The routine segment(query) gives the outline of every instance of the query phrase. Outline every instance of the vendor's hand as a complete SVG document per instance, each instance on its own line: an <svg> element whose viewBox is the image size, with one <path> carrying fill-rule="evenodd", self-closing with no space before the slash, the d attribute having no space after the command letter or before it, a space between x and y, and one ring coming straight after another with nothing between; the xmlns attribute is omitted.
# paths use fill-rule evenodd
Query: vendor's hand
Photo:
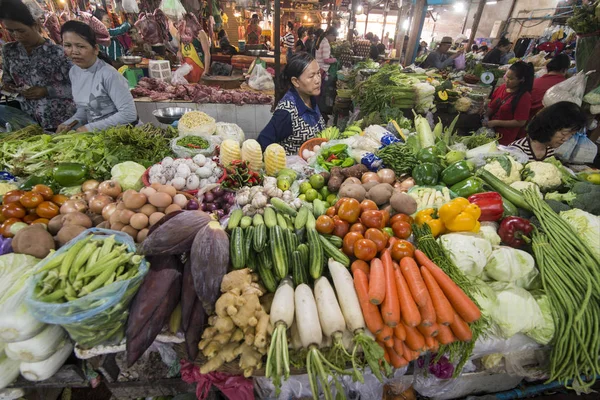
<svg viewBox="0 0 600 400"><path fill-rule="evenodd" d="M88 132L88 128L87 130L86 126L82 126L78 128L77 128L76 132Z"/></svg>
<svg viewBox="0 0 600 400"><path fill-rule="evenodd" d="M495 120L491 120L486 123L488 124L484 124L489 128L493 128L497 126L497 121Z"/></svg>
<svg viewBox="0 0 600 400"><path fill-rule="evenodd" d="M75 123L71 123L67 124L65 123L61 124L57 127L56 132L57 134L60 133L68 132L72 130L72 127L77 125L78 121L75 121Z"/></svg>
<svg viewBox="0 0 600 400"><path fill-rule="evenodd" d="M40 99L48 96L48 91L46 87L35 86L25 90L21 93L26 99L33 100Z"/></svg>

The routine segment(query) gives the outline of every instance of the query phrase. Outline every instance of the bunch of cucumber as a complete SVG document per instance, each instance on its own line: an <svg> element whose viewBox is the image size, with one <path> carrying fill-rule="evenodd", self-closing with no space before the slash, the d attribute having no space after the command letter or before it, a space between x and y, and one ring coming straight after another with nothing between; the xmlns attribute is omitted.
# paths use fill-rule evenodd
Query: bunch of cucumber
<svg viewBox="0 0 600 400"><path fill-rule="evenodd" d="M309 279L318 279L322 274L327 258L331 257L345 265L350 266L350 259L338 249L343 245L340 237L324 237L316 231L314 214L307 205L303 206L297 211L278 198L271 198L271 207L265 207L263 215L258 214L253 217L243 216L242 210L232 211L227 227L230 233L230 259L234 269L250 268L258 273L265 288L272 293L276 290L280 280L291 275L295 285L302 283L309 283Z"/></svg>

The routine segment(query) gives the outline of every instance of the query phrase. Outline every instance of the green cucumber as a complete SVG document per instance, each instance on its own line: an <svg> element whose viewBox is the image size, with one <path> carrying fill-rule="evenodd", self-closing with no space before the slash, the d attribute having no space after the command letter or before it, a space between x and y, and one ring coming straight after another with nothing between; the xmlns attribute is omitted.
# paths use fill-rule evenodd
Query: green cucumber
<svg viewBox="0 0 600 400"><path fill-rule="evenodd" d="M323 271L323 266L324 258L322 245L318 233L315 229L309 228L307 230L308 240L308 244L310 252L309 267L309 272L310 276L314 279L318 279L322 275Z"/></svg>
<svg viewBox="0 0 600 400"><path fill-rule="evenodd" d="M241 218L240 225L241 228L246 228L252 225L252 217L246 216L245 216Z"/></svg>
<svg viewBox="0 0 600 400"><path fill-rule="evenodd" d="M317 218L322 215L326 213L325 203L322 201L318 199L314 199L312 203L313 203L313 214L315 218Z"/></svg>
<svg viewBox="0 0 600 400"><path fill-rule="evenodd" d="M301 253L298 251L294 251L292 254L292 276L295 287L296 286L303 283L308 285L308 278L305 266L303 262Z"/></svg>
<svg viewBox="0 0 600 400"><path fill-rule="evenodd" d="M282 200L278 198L274 197L270 199L270 204L274 206L276 210L292 217L296 217L297 213L297 211Z"/></svg>
<svg viewBox="0 0 600 400"><path fill-rule="evenodd" d="M243 212L241 209L237 209L233 211L232 212L229 219L227 229L230 231L237 227L238 227L239 224L243 216Z"/></svg>
<svg viewBox="0 0 600 400"><path fill-rule="evenodd" d="M234 269L240 269L244 268L245 264L246 256L244 244L244 233L242 227L235 227L231 233L230 242L230 257L232 265Z"/></svg>
<svg viewBox="0 0 600 400"><path fill-rule="evenodd" d="M257 252L262 252L265 248L267 244L267 228L265 224L261 224L254 227L253 238L253 249Z"/></svg>
<svg viewBox="0 0 600 400"><path fill-rule="evenodd" d="M279 226L270 227L269 235L271 256L273 262L274 274L276 278L281 279L285 278L288 273L288 262L287 249L283 229Z"/></svg>
<svg viewBox="0 0 600 400"><path fill-rule="evenodd" d="M253 240L254 227L250 226L244 230L244 245L245 259L247 260L252 250Z"/></svg>
<svg viewBox="0 0 600 400"><path fill-rule="evenodd" d="M264 224L264 220L262 215L257 213L257 214L254 215L253 220L253 226L256 227Z"/></svg>
<svg viewBox="0 0 600 400"><path fill-rule="evenodd" d="M278 282L271 270L261 263L259 263L258 268L258 273L262 282L264 286L268 291L272 293L276 291Z"/></svg>
<svg viewBox="0 0 600 400"><path fill-rule="evenodd" d="M302 257L302 261L305 268L307 268L309 264L309 248L307 244L306 243L302 243L297 247L297 251L299 251Z"/></svg>
<svg viewBox="0 0 600 400"><path fill-rule="evenodd" d="M277 220L276 213L274 209L270 207L265 207L264 210L263 217L265 225L269 228L273 227L273 226L277 225Z"/></svg>
<svg viewBox="0 0 600 400"><path fill-rule="evenodd" d="M322 234L322 236L326 238L329 242L333 244L335 247L340 248L343 246L343 239L337 236L328 234Z"/></svg>
<svg viewBox="0 0 600 400"><path fill-rule="evenodd" d="M294 227L297 231L298 230L302 229L306 224L307 219L309 211L307 207L306 206L302 206L299 211L298 214L295 219L294 223Z"/></svg>
<svg viewBox="0 0 600 400"><path fill-rule="evenodd" d="M271 270L273 269L273 263L271 257L269 248L267 247L262 252L258 253L257 260L258 265L263 266L268 269Z"/></svg>
<svg viewBox="0 0 600 400"><path fill-rule="evenodd" d="M342 252L333 244L326 238L321 235L318 236L320 240L325 254L328 258L332 258L336 261L340 262L342 264L346 267L350 267L350 261L349 257Z"/></svg>
<svg viewBox="0 0 600 400"><path fill-rule="evenodd" d="M281 227L283 229L287 229L287 222L284 217L283 214L277 213L276 212L277 224L277 225Z"/></svg>

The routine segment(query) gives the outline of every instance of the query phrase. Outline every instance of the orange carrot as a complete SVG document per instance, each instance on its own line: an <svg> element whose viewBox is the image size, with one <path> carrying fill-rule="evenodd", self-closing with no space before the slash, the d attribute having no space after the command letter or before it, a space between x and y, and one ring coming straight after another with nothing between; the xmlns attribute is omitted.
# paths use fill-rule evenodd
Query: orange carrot
<svg viewBox="0 0 600 400"><path fill-rule="evenodd" d="M381 304L384 300L386 293L385 274L383 265L380 259L376 258L371 260L370 266L369 285L369 301L374 304L377 305Z"/></svg>
<svg viewBox="0 0 600 400"><path fill-rule="evenodd" d="M423 336L417 329L413 327L405 326L406 334L406 338L405 342L408 347L412 350L421 350L425 345L425 340Z"/></svg>
<svg viewBox="0 0 600 400"><path fill-rule="evenodd" d="M449 344L457 340L449 327L445 325L438 325L438 334L436 337L440 344Z"/></svg>
<svg viewBox="0 0 600 400"><path fill-rule="evenodd" d="M377 334L376 335L377 340L385 343L386 342L391 338L393 337L393 330L390 326L384 325L381 331Z"/></svg>
<svg viewBox="0 0 600 400"><path fill-rule="evenodd" d="M429 349L431 352L437 352L439 348L439 342L436 338L432 338L433 342L433 346Z"/></svg>
<svg viewBox="0 0 600 400"><path fill-rule="evenodd" d="M464 321L470 323L475 321L481 317L481 312L475 304L460 288L452 279L445 274L443 270L436 265L420 250L415 250L415 257L421 266L425 267L431 274L447 298L454 309Z"/></svg>
<svg viewBox="0 0 600 400"><path fill-rule="evenodd" d="M392 261L390 249L386 249L381 254L381 260L384 268L386 292L384 300L381 306L381 312L384 322L391 327L395 327L400 321L400 308L397 289L396 286Z"/></svg>
<svg viewBox="0 0 600 400"><path fill-rule="evenodd" d="M405 324L413 327L419 325L421 322L421 316L414 300L411 294L405 279L400 271L399 265L394 271L394 277L395 277L399 300L402 320Z"/></svg>
<svg viewBox="0 0 600 400"><path fill-rule="evenodd" d="M383 349L384 347L384 358L388 364L392 362L391 361L388 350L384 345Z"/></svg>
<svg viewBox="0 0 600 400"><path fill-rule="evenodd" d="M354 275L355 270L358 269L362 270L367 276L367 278L370 274L370 271L369 264L362 260L356 260L352 263L351 268L351 270Z"/></svg>
<svg viewBox="0 0 600 400"><path fill-rule="evenodd" d="M421 317L421 325L427 326L431 326L436 323L436 317L435 310L432 303L432 300L429 298L426 304L422 307L418 307Z"/></svg>
<svg viewBox="0 0 600 400"><path fill-rule="evenodd" d="M394 338L394 344L393 348L396 353L400 356L402 356L404 347L403 345L403 341L397 338Z"/></svg>
<svg viewBox="0 0 600 400"><path fill-rule="evenodd" d="M458 340L467 342L472 340L472 332L469 326L459 315L455 313L453 322L450 325L450 327L455 336Z"/></svg>
<svg viewBox="0 0 600 400"><path fill-rule="evenodd" d="M354 274L354 284L360 304L363 316L368 329L375 335L383 330L384 324L380 312L377 306L369 302L368 291L368 279L366 274L361 270L356 270Z"/></svg>
<svg viewBox="0 0 600 400"><path fill-rule="evenodd" d="M438 324L434 324L430 326L421 325L417 326L418 331L426 338L429 337L435 337L438 333Z"/></svg>
<svg viewBox="0 0 600 400"><path fill-rule="evenodd" d="M393 348L394 344L394 340L392 335L391 337L384 341L384 345L389 348Z"/></svg>
<svg viewBox="0 0 600 400"><path fill-rule="evenodd" d="M388 348L388 353L390 357L391 363L391 365L395 368L400 368L403 366L407 365L408 363L403 357L399 356L393 348Z"/></svg>
<svg viewBox="0 0 600 400"><path fill-rule="evenodd" d="M402 341L404 341L406 338L406 332L403 324L401 323L400 323L394 327L394 336Z"/></svg>
<svg viewBox="0 0 600 400"><path fill-rule="evenodd" d="M435 312L437 320L437 323L441 324L448 325L453 321L455 312L450 303L437 283L427 268L421 266L421 274L429 292Z"/></svg>
<svg viewBox="0 0 600 400"><path fill-rule="evenodd" d="M418 306L423 307L427 302L427 288L424 283L417 265L414 259L409 257L403 257L400 262L400 269L407 283L413 298Z"/></svg>
<svg viewBox="0 0 600 400"><path fill-rule="evenodd" d="M435 339L433 337L429 336L425 336L425 343L426 347L428 350L434 347L435 343Z"/></svg>
<svg viewBox="0 0 600 400"><path fill-rule="evenodd" d="M418 353L415 352L411 349L409 347L406 343L406 342L403 343L404 347L403 356L409 362L417 358L418 358Z"/></svg>

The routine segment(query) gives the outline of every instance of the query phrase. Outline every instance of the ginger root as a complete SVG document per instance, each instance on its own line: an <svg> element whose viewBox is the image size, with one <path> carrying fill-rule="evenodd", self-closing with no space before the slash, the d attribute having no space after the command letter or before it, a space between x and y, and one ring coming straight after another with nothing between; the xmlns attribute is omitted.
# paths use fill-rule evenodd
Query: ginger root
<svg viewBox="0 0 600 400"><path fill-rule="evenodd" d="M240 360L239 365L244 371L244 377L250 377L255 369L261 368L262 364L262 355L251 346L244 343L240 347L237 351L240 353Z"/></svg>
<svg viewBox="0 0 600 400"><path fill-rule="evenodd" d="M263 311L260 315L258 322L255 329L255 335L254 346L257 348L262 348L266 347L267 343L267 335L268 327L270 322L269 319L269 315Z"/></svg>
<svg viewBox="0 0 600 400"><path fill-rule="evenodd" d="M253 282L253 275L249 269L245 268L240 270L235 270L225 275L222 280L220 289L222 293L226 293L237 288L243 288L249 285Z"/></svg>
<svg viewBox="0 0 600 400"><path fill-rule="evenodd" d="M210 372L214 371L221 367L224 363L233 361L239 354L238 352L239 344L234 342L226 344L213 358L211 358L208 362L201 366L200 371L202 374L206 374Z"/></svg>

